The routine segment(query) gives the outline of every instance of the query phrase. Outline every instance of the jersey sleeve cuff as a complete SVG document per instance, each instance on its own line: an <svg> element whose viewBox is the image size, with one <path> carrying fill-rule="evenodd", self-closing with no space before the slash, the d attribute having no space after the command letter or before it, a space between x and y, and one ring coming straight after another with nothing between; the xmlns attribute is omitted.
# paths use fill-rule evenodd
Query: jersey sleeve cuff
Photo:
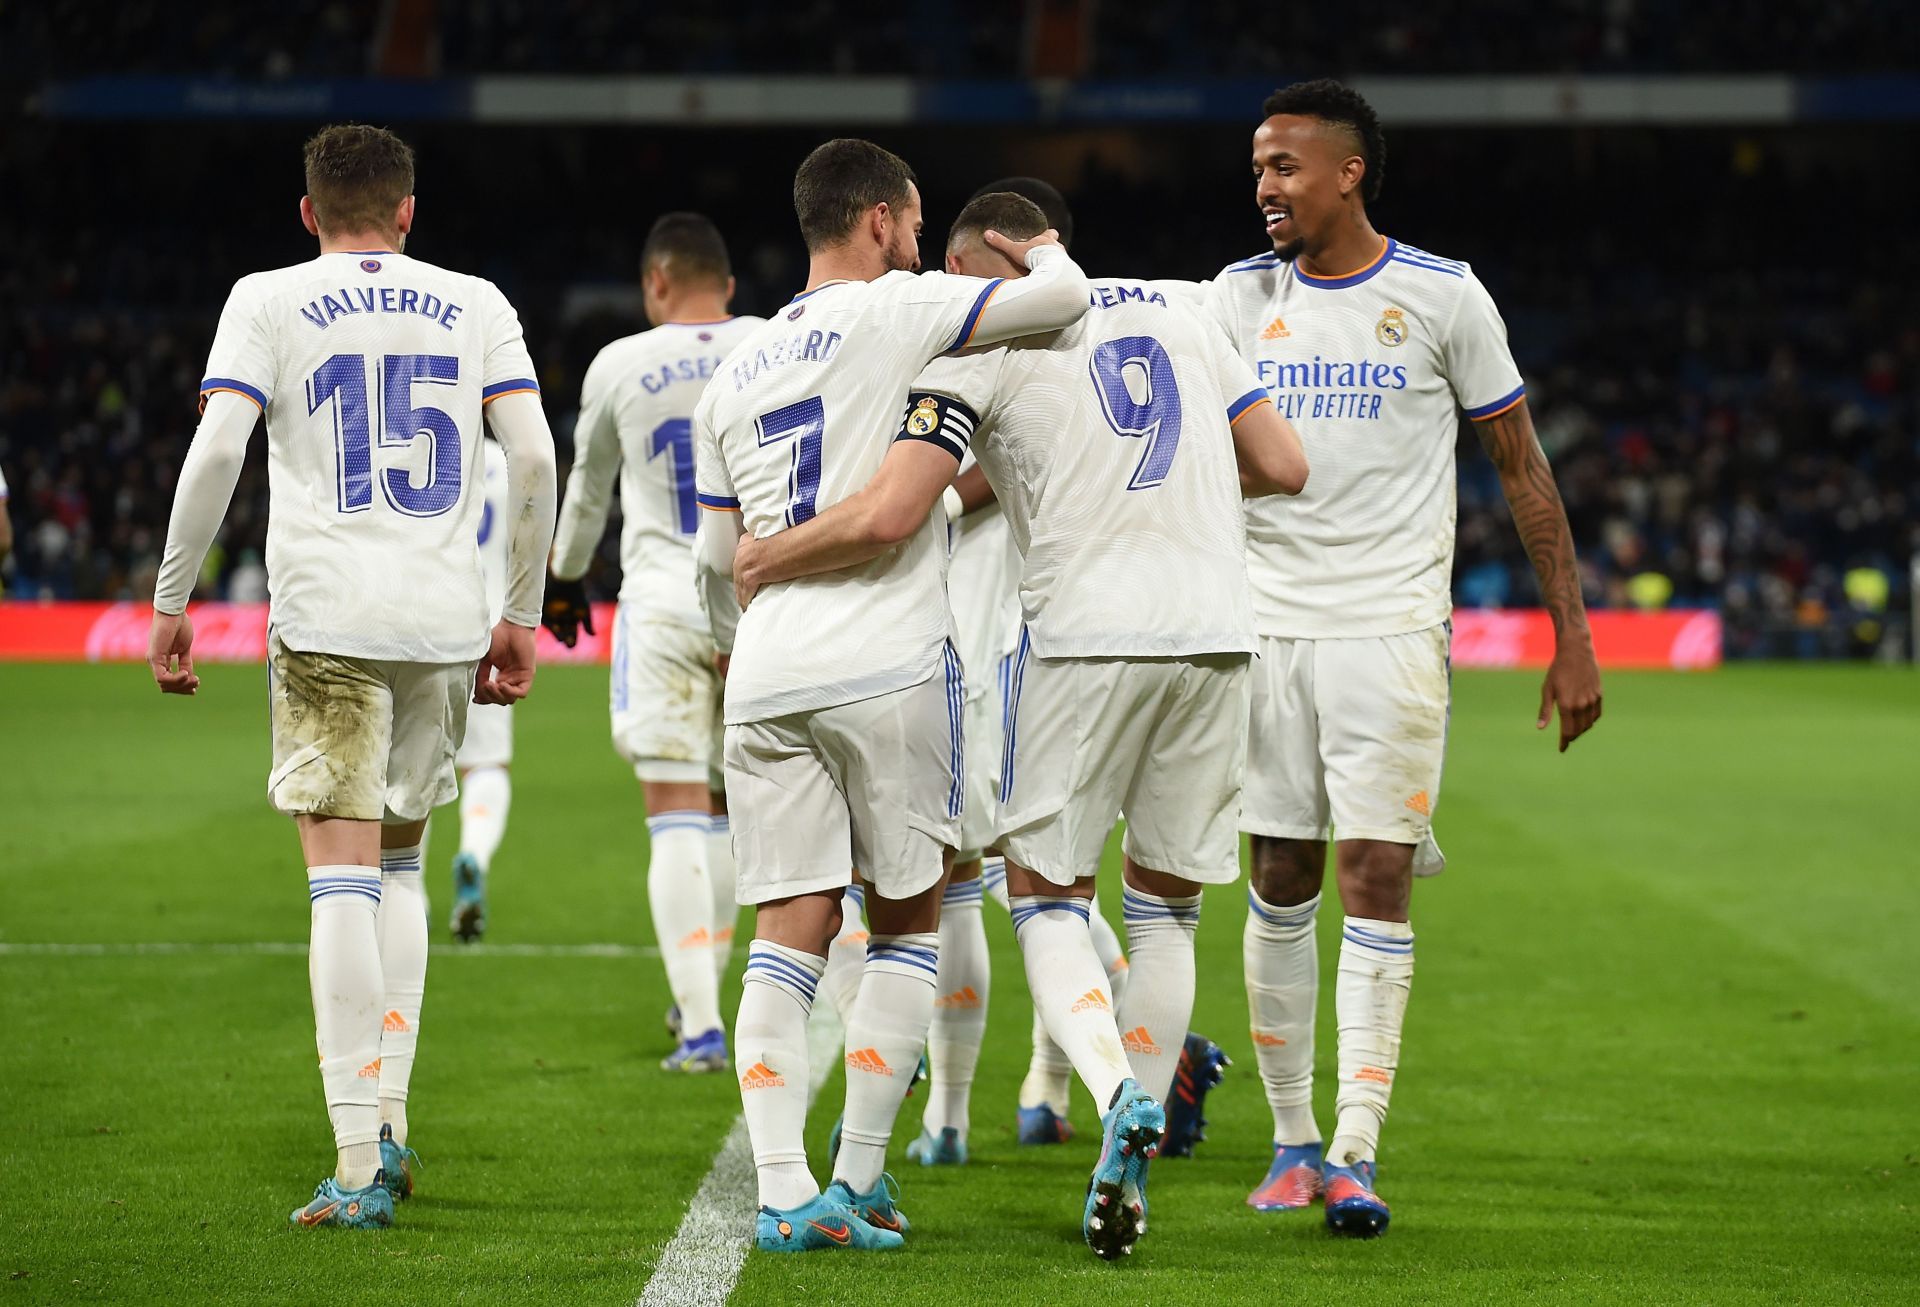
<svg viewBox="0 0 1920 1307"><path fill-rule="evenodd" d="M911 392L908 398L908 406L895 441L914 440L934 444L950 453L957 461L963 458L978 423L977 414L968 405L952 397L925 392Z"/></svg>
<svg viewBox="0 0 1920 1307"><path fill-rule="evenodd" d="M1265 388L1250 391L1234 401L1227 407L1227 415L1230 425L1234 424L1247 412L1261 402L1270 402L1270 398Z"/></svg>
<svg viewBox="0 0 1920 1307"><path fill-rule="evenodd" d="M500 381L484 387L482 393L483 404L510 394L525 393L540 394L540 389L536 380L527 378Z"/></svg>
<svg viewBox="0 0 1920 1307"><path fill-rule="evenodd" d="M199 388L199 408L203 412L209 395L224 392L239 394L252 401L263 411L269 400L265 392L241 380L211 376L203 379Z"/></svg>
<svg viewBox="0 0 1920 1307"><path fill-rule="evenodd" d="M1004 278L995 278L978 295L967 316L954 343L948 347L948 352L965 347L971 340L976 331L980 318L993 296L1004 282Z"/></svg>
<svg viewBox="0 0 1920 1307"><path fill-rule="evenodd" d="M696 496L698 505L702 508L716 511L741 512L740 502L737 498L698 492Z"/></svg>
<svg viewBox="0 0 1920 1307"><path fill-rule="evenodd" d="M1466 408L1465 412L1470 420L1479 421L1498 416L1519 404L1525 397L1525 387L1524 383L1510 393L1484 405Z"/></svg>

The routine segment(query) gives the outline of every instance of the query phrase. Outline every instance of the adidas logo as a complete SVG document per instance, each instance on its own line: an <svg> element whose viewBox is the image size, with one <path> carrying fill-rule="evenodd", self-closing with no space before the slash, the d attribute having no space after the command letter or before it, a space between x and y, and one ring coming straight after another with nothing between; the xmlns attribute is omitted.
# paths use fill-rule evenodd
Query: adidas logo
<svg viewBox="0 0 1920 1307"><path fill-rule="evenodd" d="M1356 1074L1356 1080L1369 1081L1385 1085L1391 1085L1391 1073L1381 1068L1364 1066Z"/></svg>
<svg viewBox="0 0 1920 1307"><path fill-rule="evenodd" d="M706 927L699 927L681 939L676 946L681 949L708 947L712 942L712 938Z"/></svg>
<svg viewBox="0 0 1920 1307"><path fill-rule="evenodd" d="M936 1008L979 1009L982 1005L979 996L973 987L967 986L949 995L936 998L935 1003Z"/></svg>
<svg viewBox="0 0 1920 1307"><path fill-rule="evenodd" d="M1408 799L1405 804L1407 808L1423 816L1431 816L1431 805L1428 792L1424 790L1418 792Z"/></svg>
<svg viewBox="0 0 1920 1307"><path fill-rule="evenodd" d="M894 1071L873 1047L860 1050L848 1052L845 1057L845 1063L848 1068L893 1077Z"/></svg>
<svg viewBox="0 0 1920 1307"><path fill-rule="evenodd" d="M715 930L713 938L716 943L731 941L734 937L735 932L733 927L723 927Z"/></svg>
<svg viewBox="0 0 1920 1307"><path fill-rule="evenodd" d="M1097 990L1089 990L1072 1006L1071 1011L1075 1013L1090 1009L1111 1010L1109 1001L1103 993Z"/></svg>
<svg viewBox="0 0 1920 1307"><path fill-rule="evenodd" d="M870 938L868 931L856 930L845 937L844 941L845 945L864 945Z"/></svg>
<svg viewBox="0 0 1920 1307"><path fill-rule="evenodd" d="M376 1058L357 1072L357 1078L378 1078L381 1070L381 1059Z"/></svg>
<svg viewBox="0 0 1920 1307"><path fill-rule="evenodd" d="M761 1062L757 1062L742 1075L740 1082L743 1090L752 1090L782 1087L786 1084L785 1079Z"/></svg>
<svg viewBox="0 0 1920 1307"><path fill-rule="evenodd" d="M1290 337L1290 333L1282 318L1276 316L1260 333L1259 340L1272 340Z"/></svg>
<svg viewBox="0 0 1920 1307"><path fill-rule="evenodd" d="M1139 1026L1121 1036L1123 1046L1127 1052L1148 1056L1158 1056L1163 1050L1154 1043L1150 1034L1145 1026Z"/></svg>
<svg viewBox="0 0 1920 1307"><path fill-rule="evenodd" d="M1250 1031L1252 1040L1257 1046L1278 1048L1286 1045L1288 1041L1283 1038L1257 1030Z"/></svg>
<svg viewBox="0 0 1920 1307"><path fill-rule="evenodd" d="M410 1032L411 1028L409 1024L397 1010L389 1010L385 1015L383 1022L383 1030L387 1032L402 1033Z"/></svg>

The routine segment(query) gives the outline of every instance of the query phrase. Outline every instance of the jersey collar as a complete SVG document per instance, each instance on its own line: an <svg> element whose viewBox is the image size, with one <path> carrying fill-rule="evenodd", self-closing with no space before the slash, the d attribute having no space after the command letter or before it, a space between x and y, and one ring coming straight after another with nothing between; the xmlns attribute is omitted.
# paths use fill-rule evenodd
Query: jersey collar
<svg viewBox="0 0 1920 1307"><path fill-rule="evenodd" d="M1378 255L1364 266L1348 273L1325 277L1310 274L1295 264L1294 271L1302 284L1321 289L1331 290L1348 288L1366 282L1379 273L1389 262L1398 244L1391 238L1383 238L1383 245Z"/></svg>
<svg viewBox="0 0 1920 1307"><path fill-rule="evenodd" d="M833 279L809 291L804 291L794 296L788 303L796 303L802 300L834 286L850 284L850 279Z"/></svg>

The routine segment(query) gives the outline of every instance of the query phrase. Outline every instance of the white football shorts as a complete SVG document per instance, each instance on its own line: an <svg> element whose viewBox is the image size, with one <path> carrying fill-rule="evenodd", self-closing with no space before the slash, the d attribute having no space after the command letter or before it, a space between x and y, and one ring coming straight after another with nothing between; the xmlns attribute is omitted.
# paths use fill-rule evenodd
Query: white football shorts
<svg viewBox="0 0 1920 1307"><path fill-rule="evenodd" d="M614 746L642 782L718 784L723 683L715 665L715 650L709 635L624 602L617 607L612 644L610 687L611 730Z"/></svg>
<svg viewBox="0 0 1920 1307"><path fill-rule="evenodd" d="M1417 845L1416 872L1439 871L1438 849L1431 841L1432 815L1439 797L1450 706L1450 629L1443 625L1407 634L1349 639L1286 639L1261 636L1261 654L1254 668L1249 756L1242 826L1249 833L1306 840L1370 839Z"/></svg>
<svg viewBox="0 0 1920 1307"><path fill-rule="evenodd" d="M725 773L740 903L754 904L848 886L855 867L884 899L908 899L936 884L944 870L943 852L957 844L964 785L959 659L950 649L941 671L920 684L866 700L725 728Z"/></svg>
<svg viewBox="0 0 1920 1307"><path fill-rule="evenodd" d="M455 760L456 770L463 771L484 767L505 767L511 763L513 746L513 708L507 705L491 704L470 704L467 715L466 733L457 750Z"/></svg>
<svg viewBox="0 0 1920 1307"><path fill-rule="evenodd" d="M1125 853L1141 866L1205 884L1230 884L1239 876L1239 818L1247 735L1248 655L1235 653L1180 659L1048 659L1017 655L1013 674L1012 705L1002 780L998 846L1009 860L1063 886L1096 873L1114 822L1125 813Z"/></svg>
<svg viewBox="0 0 1920 1307"><path fill-rule="evenodd" d="M399 823L420 820L459 794L454 761L456 743L464 735L476 664L428 664L381 660L289 650L270 632L268 648L272 766L267 788L273 805L283 813Z"/></svg>

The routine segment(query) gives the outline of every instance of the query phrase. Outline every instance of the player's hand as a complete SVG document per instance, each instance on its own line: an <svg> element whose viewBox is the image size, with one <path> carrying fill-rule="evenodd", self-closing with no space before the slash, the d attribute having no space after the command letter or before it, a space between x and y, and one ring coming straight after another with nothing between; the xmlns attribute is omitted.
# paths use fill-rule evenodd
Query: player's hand
<svg viewBox="0 0 1920 1307"><path fill-rule="evenodd" d="M535 630L503 620L493 629L490 647L478 664L473 699L474 703L509 705L525 698L530 691L535 672Z"/></svg>
<svg viewBox="0 0 1920 1307"><path fill-rule="evenodd" d="M563 580L549 574L547 582L541 623L567 648L575 647L581 628L589 635L595 634L590 603L587 598L583 579Z"/></svg>
<svg viewBox="0 0 1920 1307"><path fill-rule="evenodd" d="M1564 753L1572 742L1592 728L1602 715L1602 695L1600 675L1591 641L1559 643L1543 684L1536 729L1545 729L1551 721L1554 709L1558 709L1560 725L1559 751Z"/></svg>
<svg viewBox="0 0 1920 1307"><path fill-rule="evenodd" d="M1057 229L1049 228L1029 240L1015 240L993 230L983 232L984 241L992 248L1006 257L1018 267L1024 269L1028 266L1027 255L1034 248L1041 246L1059 246Z"/></svg>
<svg viewBox="0 0 1920 1307"><path fill-rule="evenodd" d="M733 578L736 601L744 613L761 584L756 568L765 547L762 542L751 534L742 536L738 542L733 562Z"/></svg>
<svg viewBox="0 0 1920 1307"><path fill-rule="evenodd" d="M730 654L718 653L713 657L716 670L723 681L727 678L730 667Z"/></svg>
<svg viewBox="0 0 1920 1307"><path fill-rule="evenodd" d="M193 626L187 614L170 615L155 611L150 633L148 659L152 674L161 692L191 696L197 692L201 679L194 673L191 653Z"/></svg>

